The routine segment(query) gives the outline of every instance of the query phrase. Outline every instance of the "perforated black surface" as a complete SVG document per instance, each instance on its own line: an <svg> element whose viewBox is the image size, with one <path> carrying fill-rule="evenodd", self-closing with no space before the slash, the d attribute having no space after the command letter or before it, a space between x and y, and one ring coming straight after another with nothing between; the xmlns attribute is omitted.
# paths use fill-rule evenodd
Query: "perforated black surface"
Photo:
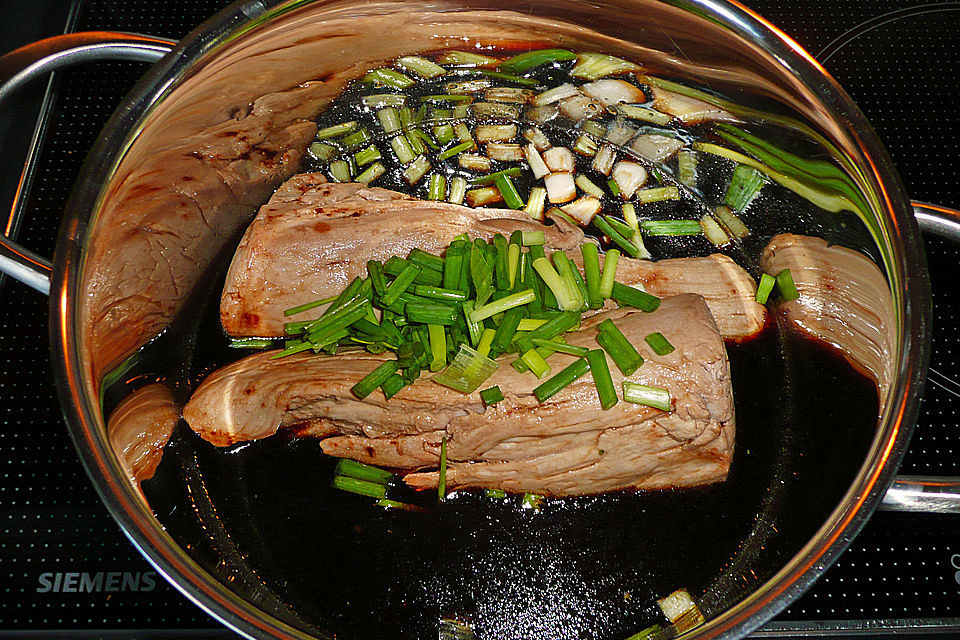
<svg viewBox="0 0 960 640"><path fill-rule="evenodd" d="M21 286L12 283L0 292L0 632L22 630L106 630L219 629L217 625L155 575L108 517L79 465L57 407L47 349L45 299ZM826 48L826 64L879 129L913 198L960 207L954 124L960 88L951 75L960 62L959 3L935 3L914 8L892 1L822 0L808 3L766 0L749 3L815 54ZM867 620L925 620L942 631L959 622L960 596L960 518L881 513L874 516L852 546L804 597L782 615L769 631L798 634L815 622L836 621L838 630L851 629ZM27 245L49 256L64 201L82 158L115 104L143 70L140 65L114 63L62 73L22 239ZM904 464L904 473L960 475L960 397L958 349L957 247L937 239L927 239L935 300L933 368L914 442ZM76 29L119 29L178 38L225 3L201 0L156 2L121 0L89 0L82 5ZM104 571L100 591L74 593L85 571L90 579ZM106 591L112 571L120 591ZM863 30L837 39L864 22Z"/></svg>

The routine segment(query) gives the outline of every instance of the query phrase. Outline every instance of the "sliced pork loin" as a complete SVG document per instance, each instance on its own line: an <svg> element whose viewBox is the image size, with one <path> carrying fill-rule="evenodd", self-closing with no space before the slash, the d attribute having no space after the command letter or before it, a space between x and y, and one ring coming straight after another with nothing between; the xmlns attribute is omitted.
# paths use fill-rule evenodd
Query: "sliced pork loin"
<svg viewBox="0 0 960 640"><path fill-rule="evenodd" d="M163 450L180 419L180 408L169 388L161 383L152 383L134 391L119 404L110 415L107 426L109 439L120 462L131 481L136 485L152 477L162 457Z"/></svg>
<svg viewBox="0 0 960 640"><path fill-rule="evenodd" d="M286 308L339 294L353 278L366 275L366 262L373 259L384 261L394 255L405 256L414 248L441 254L455 237L463 233L490 241L497 233L508 235L514 231L544 230L548 248L565 250L575 248L584 240L581 229L562 220L547 226L533 220L523 211L471 208L447 203L414 199L401 193L359 184L328 184L320 173L298 174L283 184L250 224L229 267L221 301L221 321L226 333L235 336L282 336ZM297 318L310 319L310 313Z"/></svg>
<svg viewBox="0 0 960 640"><path fill-rule="evenodd" d="M863 254L845 247L829 244L821 238L782 233L773 238L765 248L761 258L764 271L773 275L788 267L800 294L797 300L779 303L776 311L794 327L804 333L834 346L856 367L874 379L880 392L881 408L894 375L896 315L891 291L886 279L876 264Z"/></svg>
<svg viewBox="0 0 960 640"><path fill-rule="evenodd" d="M184 418L199 435L219 446L267 437L282 429L323 439L322 447L328 454L392 468L416 470L405 478L414 487L436 487L441 441L446 438L449 463L446 478L448 487L483 487L564 496L628 488L651 489L709 483L726 478L734 446L734 415L730 373L724 344L706 304L698 295L667 297L654 314L628 309L607 310L584 320L581 330L566 335L571 344L596 348L596 325L610 317L647 360L629 380L669 389L674 399L670 413L624 401L603 411L589 373L540 405L531 392L540 383L531 373L520 373L508 364L514 355L501 356L499 369L483 386L499 385L506 399L485 409L477 393L463 395L422 378L386 402L379 390L362 401L352 395L349 388L391 355L354 352L333 356L297 355L273 360L274 352L256 354L212 373L198 388L184 410ZM656 356L642 340L653 331L661 331L676 348L670 355ZM571 363L575 357L557 353L548 359L554 373ZM624 378L611 362L610 366L618 392Z"/></svg>
<svg viewBox="0 0 960 640"><path fill-rule="evenodd" d="M661 297L692 293L703 297L717 323L721 335L726 339L741 340L757 335L763 330L767 317L766 307L756 302L756 283L752 277L729 257L722 254L713 254L706 257L679 258L654 261L635 259L621 256L617 264L616 281L631 286L639 286L648 292ZM579 251L570 255L579 268L583 271L582 256ZM601 253L601 267L605 257ZM607 306L613 306L613 302L608 300Z"/></svg>

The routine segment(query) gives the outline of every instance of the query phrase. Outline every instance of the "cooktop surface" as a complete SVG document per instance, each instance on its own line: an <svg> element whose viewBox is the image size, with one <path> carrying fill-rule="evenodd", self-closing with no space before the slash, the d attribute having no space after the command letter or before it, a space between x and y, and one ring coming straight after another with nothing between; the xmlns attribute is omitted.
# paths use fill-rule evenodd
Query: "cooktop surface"
<svg viewBox="0 0 960 640"><path fill-rule="evenodd" d="M142 558L110 518L85 475L64 426L56 397L48 351L46 299L16 282L0 283L0 637L235 637L165 582ZM912 198L960 208L960 160L953 146L960 87L952 75L960 63L960 2L908 4L891 0L755 0L747 4L795 38L833 73L871 120L894 159ZM821 637L897 633L960 636L960 517L879 511L845 553L803 597L755 635L759 637ZM41 254L51 255L61 211L82 159L111 112L146 67L133 63L105 63L59 72L51 82L22 97L15 113L0 116L0 132L6 137L0 162L5 197L20 184L21 241ZM900 472L912 475L960 475L960 317L957 246L930 236L926 240L934 294L934 343L929 380L916 433ZM11 21L0 33L0 53L27 40L60 32L100 29L132 31L179 38L227 3L213 0L82 0L74 4L50 2L9 2ZM26 156L33 177L20 181L21 158L12 150L16 144L32 150Z"/></svg>

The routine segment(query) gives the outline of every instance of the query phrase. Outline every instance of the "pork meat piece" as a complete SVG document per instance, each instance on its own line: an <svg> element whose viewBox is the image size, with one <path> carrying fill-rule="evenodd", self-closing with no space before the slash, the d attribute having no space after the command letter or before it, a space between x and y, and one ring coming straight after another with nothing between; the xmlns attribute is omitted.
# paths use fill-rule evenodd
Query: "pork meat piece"
<svg viewBox="0 0 960 640"><path fill-rule="evenodd" d="M495 209L476 209L448 203L415 199L397 192L356 184L327 184L320 173L295 175L279 189L248 228L229 267L221 301L221 320L224 330L232 336L283 336L284 309L339 294L355 276L366 276L366 262L372 259L383 261L395 255L405 256L414 248L441 254L458 234L489 240L498 233L509 236L513 231L544 230L548 248L567 250L578 246L584 237L579 228L560 219L550 226L541 225L522 211ZM309 313L296 319L310 319Z"/></svg>
<svg viewBox="0 0 960 640"><path fill-rule="evenodd" d="M656 313L645 313L631 309L606 310L584 320L581 330L566 335L569 343L597 349L596 327L604 318L611 318L647 360L629 380L671 390L674 407L668 412L622 401L609 410L602 410L591 376L587 374L540 405L531 391L540 383L531 373L518 373L509 363L516 355L501 355L499 369L483 386L499 385L506 399L486 409L476 393L462 394L422 378L387 401L378 392L358 401L349 388L392 354L344 353L335 356L297 355L273 360L274 352L259 353L215 371L199 386L183 411L185 420L199 435L219 446L267 437L282 429L320 438L326 454L409 471L405 481L416 487L436 486L441 442L448 440L448 487L483 487L560 496L586 494L625 488L653 489L674 486L689 486L724 480L734 447L734 415L730 371L723 341L706 304L698 295L682 295L664 299ZM658 330L676 347L672 353L659 357L646 346L643 337ZM575 357L558 353L548 359L554 373L571 363ZM618 393L624 378L612 363L610 367Z"/></svg>
<svg viewBox="0 0 960 640"><path fill-rule="evenodd" d="M767 317L766 308L755 301L756 282L746 271L729 257L721 253L703 257L678 258L653 261L629 258L621 256L617 264L616 281L631 286L640 286L649 293L662 297L691 293L703 297L717 323L721 335L726 339L743 340L759 334L764 328ZM579 268L583 270L582 255L579 251L571 253L571 257ZM606 306L611 307L616 303L609 299ZM601 254L601 267L606 254Z"/></svg>
<svg viewBox="0 0 960 640"><path fill-rule="evenodd" d="M117 405L109 417L107 428L110 442L122 466L133 484L139 487L139 483L152 477L162 457L163 450L180 419L180 408L169 388L161 383L153 383L137 389Z"/></svg>
<svg viewBox="0 0 960 640"><path fill-rule="evenodd" d="M877 383L882 407L894 375L896 347L896 313L891 291L886 279L876 264L862 253L837 245L831 245L821 238L782 233L772 238L764 250L761 260L764 271L773 275L788 267L800 295L797 300L779 303L775 311L798 330L836 347L853 366L867 374Z"/></svg>

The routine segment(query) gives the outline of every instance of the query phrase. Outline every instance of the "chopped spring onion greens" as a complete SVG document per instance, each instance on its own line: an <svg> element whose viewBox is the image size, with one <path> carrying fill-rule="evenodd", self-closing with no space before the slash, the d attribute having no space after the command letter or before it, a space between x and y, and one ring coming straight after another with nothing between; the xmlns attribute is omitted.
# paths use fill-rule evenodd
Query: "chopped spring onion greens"
<svg viewBox="0 0 960 640"><path fill-rule="evenodd" d="M623 397L624 401L656 408L665 411L671 411L671 401L670 392L664 389L635 383L628 381L624 381L622 386L623 388Z"/></svg>
<svg viewBox="0 0 960 640"><path fill-rule="evenodd" d="M446 196L446 177L441 174L434 174L430 176L428 191L428 200L444 200Z"/></svg>
<svg viewBox="0 0 960 640"><path fill-rule="evenodd" d="M391 472L369 465L346 458L342 458L337 461L335 472L337 475L350 477L356 479L379 484L386 484L392 480L394 476Z"/></svg>
<svg viewBox="0 0 960 640"><path fill-rule="evenodd" d="M672 121L672 116L641 105L631 104L622 104L617 107L617 111L624 116L631 119L647 122L661 126L669 125Z"/></svg>
<svg viewBox="0 0 960 640"><path fill-rule="evenodd" d="M447 441L445 437L441 441L441 449L439 475L438 488L438 502L444 502L446 495L446 483L447 461Z"/></svg>
<svg viewBox="0 0 960 640"><path fill-rule="evenodd" d="M510 177L501 172L495 179L495 183L505 202L510 209L522 209L525 204Z"/></svg>
<svg viewBox="0 0 960 640"><path fill-rule="evenodd" d="M385 68L379 68L371 71L366 74L361 82L372 82L380 85L387 86L398 89L403 89L415 84L414 80L394 70Z"/></svg>
<svg viewBox="0 0 960 640"><path fill-rule="evenodd" d="M485 492L486 497L490 498L499 499L504 499L507 497L507 493L500 489L486 489Z"/></svg>
<svg viewBox="0 0 960 640"><path fill-rule="evenodd" d="M477 351L480 355L487 356L489 353L496 333L494 329L488 328L484 328L477 346Z"/></svg>
<svg viewBox="0 0 960 640"><path fill-rule="evenodd" d="M403 173L404 179L410 184L417 184L429 170L431 166L425 155L421 155L405 169Z"/></svg>
<svg viewBox="0 0 960 640"><path fill-rule="evenodd" d="M627 225L637 233L639 230L639 224L635 207L632 203L627 202L622 205L622 211L623 217Z"/></svg>
<svg viewBox="0 0 960 640"><path fill-rule="evenodd" d="M564 332L572 329L578 325L580 320L579 312L566 311L552 318L538 328L531 331L525 336L518 340L518 347L524 351L529 350L533 345L532 340L537 338L548 339L552 339Z"/></svg>
<svg viewBox="0 0 960 640"><path fill-rule="evenodd" d="M579 358L552 377L535 388L533 392L538 401L542 403L587 373L590 367L588 361L583 358Z"/></svg>
<svg viewBox="0 0 960 640"><path fill-rule="evenodd" d="M229 347L234 348L242 348L263 349L271 347L275 344L275 340L270 338L234 338L230 340Z"/></svg>
<svg viewBox="0 0 960 640"><path fill-rule="evenodd" d="M540 327L548 321L546 318L522 318L517 329L519 331L531 331Z"/></svg>
<svg viewBox="0 0 960 640"><path fill-rule="evenodd" d="M768 273L763 273L760 280L755 297L756 302L760 304L766 304L776 282L776 278Z"/></svg>
<svg viewBox="0 0 960 640"><path fill-rule="evenodd" d="M419 296L451 303L464 302L467 300L467 294L463 291L418 284L414 286L414 293Z"/></svg>
<svg viewBox="0 0 960 640"><path fill-rule="evenodd" d="M386 487L382 484L370 482L350 477L337 475L333 479L332 486L337 489L366 496L380 499L384 499L386 495Z"/></svg>
<svg viewBox="0 0 960 640"><path fill-rule="evenodd" d="M351 178L349 164L343 160L337 160L330 163L329 168L331 177L337 182L343 183L350 182Z"/></svg>
<svg viewBox="0 0 960 640"><path fill-rule="evenodd" d="M318 160L328 162L332 160L337 156L338 152L337 148L332 145L321 142L314 142L309 147L309 152Z"/></svg>
<svg viewBox="0 0 960 640"><path fill-rule="evenodd" d="M316 137L319 140L324 140L336 137L350 133L357 129L358 124L357 121L349 121L323 128L317 132Z"/></svg>
<svg viewBox="0 0 960 640"><path fill-rule="evenodd" d="M441 370L447 365L446 358L446 334L443 326L435 324L428 324L428 337L432 359L430 365L430 370L435 372Z"/></svg>
<svg viewBox="0 0 960 640"><path fill-rule="evenodd" d="M775 277L779 290L784 301L791 301L799 298L799 292L796 286L795 282L789 269L784 269L778 273Z"/></svg>
<svg viewBox="0 0 960 640"><path fill-rule="evenodd" d="M715 209L716 215L720 222L731 236L738 238L743 238L750 234L749 230L739 217L732 212L727 206L720 206Z"/></svg>
<svg viewBox="0 0 960 640"><path fill-rule="evenodd" d="M384 395L385 399L389 400L390 399L406 386L406 382L401 374L398 373L393 375L381 384L380 388Z"/></svg>
<svg viewBox="0 0 960 640"><path fill-rule="evenodd" d="M507 73L484 69L479 69L479 73L490 78L502 80L530 87L535 87L539 84L535 80Z"/></svg>
<svg viewBox="0 0 960 640"><path fill-rule="evenodd" d="M429 79L448 73L443 67L431 61L421 57L415 56L406 56L398 59L397 64L406 71L416 74L422 78Z"/></svg>
<svg viewBox="0 0 960 640"><path fill-rule="evenodd" d="M476 145L471 141L469 142L464 142L453 146L437 155L438 160L445 160L471 149Z"/></svg>
<svg viewBox="0 0 960 640"><path fill-rule="evenodd" d="M380 365L351 388L351 392L360 399L364 399L392 375L398 371L399 366L396 360L388 360Z"/></svg>
<svg viewBox="0 0 960 640"><path fill-rule="evenodd" d="M657 187L638 190L635 195L636 200L642 204L670 200L676 200L680 199L680 195L679 188L674 186L668 186L664 187Z"/></svg>
<svg viewBox="0 0 960 640"><path fill-rule="evenodd" d="M521 505L523 508L538 511L541 509L544 501L544 496L538 494L526 493L522 497Z"/></svg>
<svg viewBox="0 0 960 640"><path fill-rule="evenodd" d="M382 159L381 153L378 147L371 145L366 148L359 151L354 154L354 158L358 166L364 166L376 160Z"/></svg>
<svg viewBox="0 0 960 640"><path fill-rule="evenodd" d="M372 140L372 136L366 128L362 128L343 138L341 142L350 150L356 149L366 144Z"/></svg>
<svg viewBox="0 0 960 640"><path fill-rule="evenodd" d="M403 106L406 100L406 95L402 94L379 94L366 96L361 99L364 106L370 109L379 109L385 107L399 107Z"/></svg>
<svg viewBox="0 0 960 640"><path fill-rule="evenodd" d="M642 364L644 360L636 349L613 322L608 319L601 322L596 340L603 349L612 359L619 370L626 376L632 375Z"/></svg>
<svg viewBox="0 0 960 640"><path fill-rule="evenodd" d="M535 375L540 379L550 373L551 369L543 357L538 353L536 349L532 349L525 352L520 358Z"/></svg>
<svg viewBox="0 0 960 640"><path fill-rule="evenodd" d="M284 316L288 317L335 301L340 296L332 296L330 297L314 301L290 308L289 308L284 311Z"/></svg>
<svg viewBox="0 0 960 640"><path fill-rule="evenodd" d="M521 244L524 246L541 245L545 245L545 233L541 230L536 230L532 231L521 231Z"/></svg>
<svg viewBox="0 0 960 640"><path fill-rule="evenodd" d="M519 244L515 244L511 242L508 248L508 278L510 290L511 288L512 290L516 282L516 278L520 260L521 248Z"/></svg>
<svg viewBox="0 0 960 640"><path fill-rule="evenodd" d="M471 171L486 172L492 168L492 161L489 157L475 154L460 153L457 158L459 166L463 169ZM469 142L471 149L475 146L473 142Z"/></svg>
<svg viewBox="0 0 960 640"><path fill-rule="evenodd" d="M485 66L500 62L498 58L484 55L472 52L460 51L449 51L443 53L437 60L442 64L446 64L456 66Z"/></svg>
<svg viewBox="0 0 960 640"><path fill-rule="evenodd" d="M600 267L597 246L591 242L585 242L581 247L587 290L587 300L589 308L594 309L599 309L603 307L603 302Z"/></svg>
<svg viewBox="0 0 960 640"><path fill-rule="evenodd" d="M449 94L460 94L465 95L481 91L491 86L490 80L484 78L480 79L467 80L460 82L452 82L445 85L444 87Z"/></svg>
<svg viewBox="0 0 960 640"><path fill-rule="evenodd" d="M764 175L755 168L739 163L734 170L724 198L725 204L733 210L739 213L744 211L757 196L766 182Z"/></svg>
<svg viewBox="0 0 960 640"><path fill-rule="evenodd" d="M612 178L607 180L607 184L608 188L612 194L612 195L616 196L620 196L621 192L619 187L614 179Z"/></svg>
<svg viewBox="0 0 960 640"><path fill-rule="evenodd" d="M480 391L480 398L486 406L492 406L504 400L504 396L499 386L494 386Z"/></svg>
<svg viewBox="0 0 960 640"><path fill-rule="evenodd" d="M417 276L421 271L420 267L411 263L406 265L403 270L397 277L388 287L386 292L382 297L382 301L385 306L390 306L398 299L402 293L413 284Z"/></svg>
<svg viewBox="0 0 960 640"><path fill-rule="evenodd" d="M605 195L602 189L587 178L587 175L579 174L575 180L575 185L581 189L584 193L601 199Z"/></svg>
<svg viewBox="0 0 960 640"><path fill-rule="evenodd" d="M355 182L368 184L385 173L386 170L383 164L379 162L375 162L359 175L355 178Z"/></svg>
<svg viewBox="0 0 960 640"><path fill-rule="evenodd" d="M606 410L612 407L618 403L617 395L607 362L605 352L598 349L588 351L587 359L602 408Z"/></svg>
<svg viewBox="0 0 960 640"><path fill-rule="evenodd" d="M581 302L575 294L568 287L554 268L546 258L538 258L533 261L532 265L535 270L556 299L561 310L568 311L579 311L581 306Z"/></svg>
<svg viewBox="0 0 960 640"><path fill-rule="evenodd" d="M532 289L527 289L507 296L484 305L476 309L471 315L471 321L476 322L481 322L485 319L513 308L528 304L535 299L535 295Z"/></svg>
<svg viewBox="0 0 960 640"><path fill-rule="evenodd" d="M622 306L628 306L636 308L646 312L654 312L660 307L660 298L639 289L618 283L614 281L611 291L610 297Z"/></svg>
<svg viewBox="0 0 960 640"><path fill-rule="evenodd" d="M401 124L399 112L396 107L386 107L377 111L377 117L385 133L395 133L401 131Z"/></svg>
<svg viewBox="0 0 960 640"><path fill-rule="evenodd" d="M659 221L640 221L640 229L646 234L652 236L669 236L692 235L700 235L702 231L699 220L663 220Z"/></svg>
<svg viewBox="0 0 960 640"><path fill-rule="evenodd" d="M531 218L541 221L544 219L544 206L546 201L547 193L546 189L539 187L535 187L531 189L528 200L524 209Z"/></svg>
<svg viewBox="0 0 960 640"><path fill-rule="evenodd" d="M470 348L467 344L462 344L456 356L451 364L439 374L433 377L433 381L465 394L472 393L478 389L482 383L495 373L499 366L497 362Z"/></svg>
<svg viewBox="0 0 960 640"><path fill-rule="evenodd" d="M698 176L697 171L697 155L695 151L691 149L682 149L677 153L678 167L678 179L683 185L696 189Z"/></svg>
<svg viewBox="0 0 960 640"><path fill-rule="evenodd" d="M488 186L494 184L500 177L509 177L511 178L521 176L523 172L522 167L512 167L510 168L499 171L483 176L481 176L470 179L470 184L476 186Z"/></svg>
<svg viewBox="0 0 960 640"><path fill-rule="evenodd" d="M391 148L392 148L399 161L403 164L407 164L413 161L416 157L413 149L405 136L396 136L390 140Z"/></svg>
<svg viewBox="0 0 960 640"><path fill-rule="evenodd" d="M659 332L655 332L645 336L645 341L657 355L663 356L667 355L675 350L675 347Z"/></svg>
<svg viewBox="0 0 960 640"><path fill-rule="evenodd" d="M610 222L611 218L608 216L598 216L593 218L593 224L616 244L626 253L632 257L639 257L639 251L637 247L613 227ZM699 224L697 227L699 233Z"/></svg>
<svg viewBox="0 0 960 640"><path fill-rule="evenodd" d="M538 347L544 347L555 352L582 357L586 357L589 351L587 348L568 344L555 339L551 340L538 338L533 338L529 340Z"/></svg>
<svg viewBox="0 0 960 640"><path fill-rule="evenodd" d="M602 273L599 283L599 289L598 293L601 299L599 308L602 307L602 299L612 298L616 271L619 262L620 252L614 248L605 253Z"/></svg>
<svg viewBox="0 0 960 640"><path fill-rule="evenodd" d="M456 324L458 313L456 307L444 304L436 303L424 303L406 302L405 309L407 317L410 321L426 324L433 324L447 326Z"/></svg>
<svg viewBox="0 0 960 640"><path fill-rule="evenodd" d="M708 213L700 219L699 223L705 237L714 245L720 247L730 243L730 238L728 235L716 220Z"/></svg>
<svg viewBox="0 0 960 640"><path fill-rule="evenodd" d="M577 55L577 63L570 72L573 77L594 80L611 75L640 69L636 64L609 55L589 52Z"/></svg>
<svg viewBox="0 0 960 640"><path fill-rule="evenodd" d="M501 70L516 73L522 73L539 66L546 64L551 64L557 62L576 59L577 55L571 51L560 49L540 49L517 55L500 62L496 67Z"/></svg>

